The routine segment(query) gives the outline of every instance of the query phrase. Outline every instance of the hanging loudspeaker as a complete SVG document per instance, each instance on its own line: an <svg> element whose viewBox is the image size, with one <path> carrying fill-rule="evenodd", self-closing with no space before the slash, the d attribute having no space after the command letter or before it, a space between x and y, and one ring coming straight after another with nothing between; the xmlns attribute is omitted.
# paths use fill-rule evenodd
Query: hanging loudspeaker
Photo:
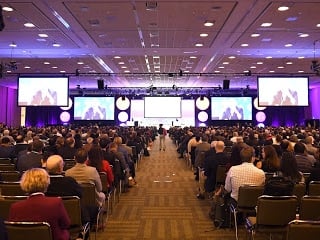
<svg viewBox="0 0 320 240"><path fill-rule="evenodd" d="M230 80L225 79L224 81L223 79L223 89L229 89Z"/></svg>
<svg viewBox="0 0 320 240"><path fill-rule="evenodd" d="M98 89L101 89L99 90L104 89L104 80L100 79L98 80L97 81Z"/></svg>

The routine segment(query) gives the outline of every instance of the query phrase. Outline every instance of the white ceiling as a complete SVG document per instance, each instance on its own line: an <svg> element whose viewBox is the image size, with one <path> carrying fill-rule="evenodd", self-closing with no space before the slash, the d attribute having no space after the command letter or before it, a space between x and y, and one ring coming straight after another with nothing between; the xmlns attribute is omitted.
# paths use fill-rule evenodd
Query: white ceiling
<svg viewBox="0 0 320 240"><path fill-rule="evenodd" d="M65 74L70 76L70 88L76 88L78 84L83 88L97 88L97 79L103 79L105 84L111 87L147 87L151 86L164 87L175 85L179 87L218 87L225 78L230 79L230 88L243 88L248 85L252 88L256 88L256 78L260 75L309 75L311 88L320 83L320 78L310 68L312 59L320 59L320 2L315 0L301 1L273 1L267 0L209 1L168 0L150 1L100 0L92 1L69 0L61 1L55 0L11 1L0 1L2 7L11 6L15 11L2 11L5 27L0 33L0 57L2 64L6 65L3 76L0 80L0 85L16 88L16 79L19 74ZM205 21L213 21L214 25L210 27L203 26ZM23 25L27 22L32 23L36 26L28 29ZM288 11L278 11L279 6L289 6ZM272 27L262 27L261 23L272 23ZM10 68L12 61L17 67L16 71ZM47 38L38 37L40 33L48 34ZM245 70L251 70L251 76L246 76ZM60 43L61 47L53 47L52 43ZM12 42L17 43L16 47L8 46ZM201 37L200 33L207 33L208 37ZM204 46L196 47L196 43L202 43ZM252 34L261 34L257 37L251 37ZM308 34L308 37L301 37L301 34ZM79 69L79 77L74 73ZM286 43L293 46L286 47ZM245 47L240 45L249 44Z"/></svg>

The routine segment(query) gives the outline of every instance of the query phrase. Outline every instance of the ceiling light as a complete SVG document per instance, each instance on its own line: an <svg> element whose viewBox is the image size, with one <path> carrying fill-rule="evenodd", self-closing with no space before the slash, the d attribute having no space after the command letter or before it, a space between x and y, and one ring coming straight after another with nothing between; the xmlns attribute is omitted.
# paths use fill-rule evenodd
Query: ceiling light
<svg viewBox="0 0 320 240"><path fill-rule="evenodd" d="M230 63L228 62L224 62L221 64L227 65Z"/></svg>
<svg viewBox="0 0 320 240"><path fill-rule="evenodd" d="M270 70L269 73L274 73L275 71L274 70Z"/></svg>
<svg viewBox="0 0 320 240"><path fill-rule="evenodd" d="M47 34L43 33L39 33L38 36L42 38L47 38L49 36Z"/></svg>
<svg viewBox="0 0 320 240"><path fill-rule="evenodd" d="M264 64L262 63L264 62L258 62L255 64L260 65Z"/></svg>
<svg viewBox="0 0 320 240"><path fill-rule="evenodd" d="M10 43L9 46L13 48L17 47L17 44L14 42Z"/></svg>
<svg viewBox="0 0 320 240"><path fill-rule="evenodd" d="M304 71L302 70L297 71L300 73L304 73Z"/></svg>
<svg viewBox="0 0 320 240"><path fill-rule="evenodd" d="M279 69L283 69L285 67L281 66L276 67Z"/></svg>
<svg viewBox="0 0 320 240"><path fill-rule="evenodd" d="M198 47L202 47L204 45L201 43L196 43L195 46Z"/></svg>
<svg viewBox="0 0 320 240"><path fill-rule="evenodd" d="M251 37L259 37L261 35L258 33L255 33L251 34Z"/></svg>
<svg viewBox="0 0 320 240"><path fill-rule="evenodd" d="M290 43L287 44L285 44L285 47L292 47L294 45Z"/></svg>
<svg viewBox="0 0 320 240"><path fill-rule="evenodd" d="M14 11L13 10L13 8L9 7L2 7L2 10L8 12Z"/></svg>
<svg viewBox="0 0 320 240"><path fill-rule="evenodd" d="M122 57L118 56L114 56L115 59L120 59Z"/></svg>
<svg viewBox="0 0 320 240"><path fill-rule="evenodd" d="M320 23L316 25L316 27L320 27Z"/></svg>
<svg viewBox="0 0 320 240"><path fill-rule="evenodd" d="M256 69L256 66L252 66L249 68L253 69Z"/></svg>
<svg viewBox="0 0 320 240"><path fill-rule="evenodd" d="M272 59L272 56L267 56L266 59Z"/></svg>
<svg viewBox="0 0 320 240"><path fill-rule="evenodd" d="M51 45L54 47L60 47L62 45L60 44L55 42Z"/></svg>
<svg viewBox="0 0 320 240"><path fill-rule="evenodd" d="M220 73L220 71L218 70L213 71L216 73Z"/></svg>
<svg viewBox="0 0 320 240"><path fill-rule="evenodd" d="M298 36L302 38L309 37L309 34L303 33L298 33Z"/></svg>
<svg viewBox="0 0 320 240"><path fill-rule="evenodd" d="M43 62L43 64L48 65L51 63L49 62L45 61L47 62Z"/></svg>
<svg viewBox="0 0 320 240"><path fill-rule="evenodd" d="M118 62L119 66L120 65L126 64L123 62Z"/></svg>
<svg viewBox="0 0 320 240"><path fill-rule="evenodd" d="M299 56L298 59L304 59L306 57L302 56Z"/></svg>
<svg viewBox="0 0 320 240"><path fill-rule="evenodd" d="M77 64L79 65L83 65L85 63L81 61L78 61Z"/></svg>
<svg viewBox="0 0 320 240"><path fill-rule="evenodd" d="M127 73L130 73L130 70L126 70L123 72Z"/></svg>
<svg viewBox="0 0 320 240"><path fill-rule="evenodd" d="M57 69L59 67L55 66L50 67L53 69Z"/></svg>
<svg viewBox="0 0 320 240"><path fill-rule="evenodd" d="M241 44L241 47L248 47L250 45L246 43L243 44Z"/></svg>
<svg viewBox="0 0 320 240"><path fill-rule="evenodd" d="M190 56L190 59L196 59L198 57L194 56Z"/></svg>
<svg viewBox="0 0 320 240"><path fill-rule="evenodd" d="M125 66L121 66L122 69L126 69L128 67Z"/></svg>
<svg viewBox="0 0 320 240"><path fill-rule="evenodd" d="M36 26L32 23L28 22L29 23L24 23L24 26L30 28L32 28Z"/></svg>
<svg viewBox="0 0 320 240"><path fill-rule="evenodd" d="M280 6L279 8L278 6L278 11L285 11L289 10L289 7L285 6Z"/></svg>
<svg viewBox="0 0 320 240"><path fill-rule="evenodd" d="M202 33L201 32L200 37L208 37L208 34L206 33Z"/></svg>
<svg viewBox="0 0 320 240"><path fill-rule="evenodd" d="M294 62L289 62L291 61L285 63L288 65L292 65L293 63Z"/></svg>
<svg viewBox="0 0 320 240"><path fill-rule="evenodd" d="M272 23L263 23L262 22L261 27L268 27L272 26Z"/></svg>
<svg viewBox="0 0 320 240"><path fill-rule="evenodd" d="M234 56L230 56L227 58L231 59L235 59L236 57Z"/></svg>
<svg viewBox="0 0 320 240"><path fill-rule="evenodd" d="M220 66L217 68L224 69L224 66Z"/></svg>
<svg viewBox="0 0 320 240"><path fill-rule="evenodd" d="M67 71L64 70L60 70L60 73L65 73Z"/></svg>
<svg viewBox="0 0 320 240"><path fill-rule="evenodd" d="M214 25L214 21L205 21L204 26L209 27L213 26Z"/></svg>
<svg viewBox="0 0 320 240"><path fill-rule="evenodd" d="M297 17L289 17L285 20L288 22L293 22L297 20L299 18Z"/></svg>
<svg viewBox="0 0 320 240"><path fill-rule="evenodd" d="M23 67L26 69L30 69L32 67L28 66Z"/></svg>

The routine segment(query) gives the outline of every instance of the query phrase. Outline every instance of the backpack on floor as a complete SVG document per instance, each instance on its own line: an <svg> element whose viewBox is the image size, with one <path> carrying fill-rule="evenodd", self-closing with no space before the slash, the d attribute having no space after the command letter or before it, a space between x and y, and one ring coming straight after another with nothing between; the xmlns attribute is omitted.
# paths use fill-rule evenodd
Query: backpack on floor
<svg viewBox="0 0 320 240"><path fill-rule="evenodd" d="M213 200L211 208L209 214L209 216L213 222L216 228L226 228L230 226L230 208L229 210L230 195L223 190L220 190L224 187L222 185L221 189L216 192L213 198Z"/></svg>

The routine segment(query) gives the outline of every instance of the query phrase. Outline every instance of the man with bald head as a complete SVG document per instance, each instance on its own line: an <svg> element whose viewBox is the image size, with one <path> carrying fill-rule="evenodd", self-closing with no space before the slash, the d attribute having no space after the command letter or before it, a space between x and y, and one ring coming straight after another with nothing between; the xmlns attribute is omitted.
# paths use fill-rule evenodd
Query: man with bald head
<svg viewBox="0 0 320 240"><path fill-rule="evenodd" d="M204 185L206 192L210 192L209 193L214 191L216 186L216 177L217 169L219 165L223 165L227 166L230 165L230 160L229 160L227 155L224 151L225 145L223 141L215 141L212 145L213 149L207 152L204 162L204 175L208 177L207 178Z"/></svg>
<svg viewBox="0 0 320 240"><path fill-rule="evenodd" d="M82 196L82 189L75 179L69 176L64 176L63 169L64 165L64 161L60 155L52 155L50 156L49 156L46 162L46 169L48 172L50 176L50 184L47 190L46 195L51 196L78 196L80 199Z"/></svg>

